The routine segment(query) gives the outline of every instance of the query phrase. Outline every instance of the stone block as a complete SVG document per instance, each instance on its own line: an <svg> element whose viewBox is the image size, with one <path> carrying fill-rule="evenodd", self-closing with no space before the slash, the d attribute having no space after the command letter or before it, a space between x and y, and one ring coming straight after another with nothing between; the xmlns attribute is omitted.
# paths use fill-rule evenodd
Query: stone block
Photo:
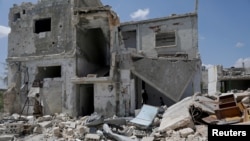
<svg viewBox="0 0 250 141"><path fill-rule="evenodd" d="M179 130L180 136L184 138L186 138L188 135L193 134L194 134L194 130L190 128L186 128Z"/></svg>
<svg viewBox="0 0 250 141"><path fill-rule="evenodd" d="M62 135L59 127L55 127L54 126L53 131L54 136L59 137L63 136Z"/></svg>
<svg viewBox="0 0 250 141"><path fill-rule="evenodd" d="M141 141L154 141L154 137L143 137Z"/></svg>
<svg viewBox="0 0 250 141"><path fill-rule="evenodd" d="M41 134L43 133L43 128L39 126L36 126L33 130L34 133Z"/></svg>
<svg viewBox="0 0 250 141"><path fill-rule="evenodd" d="M46 128L48 128L52 126L52 122L50 121L46 121L38 123L41 127Z"/></svg>
<svg viewBox="0 0 250 141"><path fill-rule="evenodd" d="M67 134L68 136L72 136L74 133L72 128L68 128L67 130Z"/></svg>
<svg viewBox="0 0 250 141"><path fill-rule="evenodd" d="M13 123L9 124L7 124L6 127L5 133L8 134L17 134L21 133L24 129L23 124Z"/></svg>
<svg viewBox="0 0 250 141"><path fill-rule="evenodd" d="M99 141L100 139L100 135L96 134L87 134L85 137L85 141Z"/></svg>
<svg viewBox="0 0 250 141"><path fill-rule="evenodd" d="M47 121L51 121L52 120L52 116L50 115L44 115L46 116L40 117L36 120L39 122Z"/></svg>

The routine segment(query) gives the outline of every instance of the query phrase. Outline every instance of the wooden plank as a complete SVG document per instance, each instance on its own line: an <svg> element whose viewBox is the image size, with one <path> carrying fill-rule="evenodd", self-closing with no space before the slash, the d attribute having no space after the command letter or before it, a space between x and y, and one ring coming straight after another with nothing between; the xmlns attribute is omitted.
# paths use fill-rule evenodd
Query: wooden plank
<svg viewBox="0 0 250 141"><path fill-rule="evenodd" d="M215 113L218 119L223 119L229 117L242 116L242 114L239 107L238 106L234 106L232 107L224 108L216 110L215 109Z"/></svg>

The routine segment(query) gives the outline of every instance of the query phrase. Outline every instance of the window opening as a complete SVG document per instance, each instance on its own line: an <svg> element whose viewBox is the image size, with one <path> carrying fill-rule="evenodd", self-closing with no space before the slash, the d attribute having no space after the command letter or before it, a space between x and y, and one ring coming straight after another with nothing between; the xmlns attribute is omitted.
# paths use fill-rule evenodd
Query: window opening
<svg viewBox="0 0 250 141"><path fill-rule="evenodd" d="M167 32L165 33L157 33L156 36L156 47L172 46L175 46L176 44L176 36L175 32Z"/></svg>
<svg viewBox="0 0 250 141"><path fill-rule="evenodd" d="M51 31L51 18L46 18L48 19L44 19L36 20L34 25L35 25L34 31L35 33L46 32Z"/></svg>
<svg viewBox="0 0 250 141"><path fill-rule="evenodd" d="M43 67L38 67L38 73L37 77L39 78L36 78L41 80L44 78L52 78L61 77L61 66L47 66Z"/></svg>
<svg viewBox="0 0 250 141"><path fill-rule="evenodd" d="M14 16L14 22L21 18L21 17L20 13L15 13Z"/></svg>

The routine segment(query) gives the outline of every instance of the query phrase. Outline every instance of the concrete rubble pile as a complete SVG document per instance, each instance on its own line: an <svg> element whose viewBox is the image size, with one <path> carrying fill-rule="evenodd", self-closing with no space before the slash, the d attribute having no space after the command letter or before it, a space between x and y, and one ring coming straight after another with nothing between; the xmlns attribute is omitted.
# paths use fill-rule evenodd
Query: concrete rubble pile
<svg viewBox="0 0 250 141"><path fill-rule="evenodd" d="M20 114L13 114L9 116L4 116L0 121L0 141L13 140L19 141L44 140L75 141L97 141L101 140L130 141L178 141L182 140L189 141L207 141L207 125L214 124L220 125L225 124L249 124L250 118L249 110L250 112L250 92L247 91L239 93L230 93L210 95L197 93L192 96L183 99L177 103L168 107L166 106L156 107L144 104L135 117L121 117L115 116L105 119L103 115L96 113L87 116L75 118L63 113L51 115L46 115L39 117L19 115ZM146 118L150 124L144 121ZM237 111L235 107L238 107L239 112ZM233 101L230 101L233 95ZM152 112L156 109L156 113Z"/></svg>

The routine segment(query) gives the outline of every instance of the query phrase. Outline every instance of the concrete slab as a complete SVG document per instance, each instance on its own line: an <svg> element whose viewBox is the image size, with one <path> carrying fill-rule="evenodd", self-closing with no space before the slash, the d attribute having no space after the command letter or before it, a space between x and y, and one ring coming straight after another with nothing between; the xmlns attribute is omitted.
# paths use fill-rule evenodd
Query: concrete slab
<svg viewBox="0 0 250 141"><path fill-rule="evenodd" d="M153 106L145 104L144 104L142 108L139 113L134 119L130 120L131 123L133 123L146 127L146 128L150 126L152 123L154 119L158 112L158 107Z"/></svg>
<svg viewBox="0 0 250 141"><path fill-rule="evenodd" d="M14 139L14 135L0 135L0 141L12 141Z"/></svg>
<svg viewBox="0 0 250 141"><path fill-rule="evenodd" d="M43 121L45 122L38 123L41 127L46 128L51 127L52 126L52 122L50 121Z"/></svg>
<svg viewBox="0 0 250 141"><path fill-rule="evenodd" d="M193 123L192 119L189 112L189 108L190 104L192 101L192 97L187 97L185 98L179 102L171 106L167 109L163 115L163 117L160 125L158 130L161 131L166 131L171 129L173 130L182 127L187 127L191 124Z"/></svg>

